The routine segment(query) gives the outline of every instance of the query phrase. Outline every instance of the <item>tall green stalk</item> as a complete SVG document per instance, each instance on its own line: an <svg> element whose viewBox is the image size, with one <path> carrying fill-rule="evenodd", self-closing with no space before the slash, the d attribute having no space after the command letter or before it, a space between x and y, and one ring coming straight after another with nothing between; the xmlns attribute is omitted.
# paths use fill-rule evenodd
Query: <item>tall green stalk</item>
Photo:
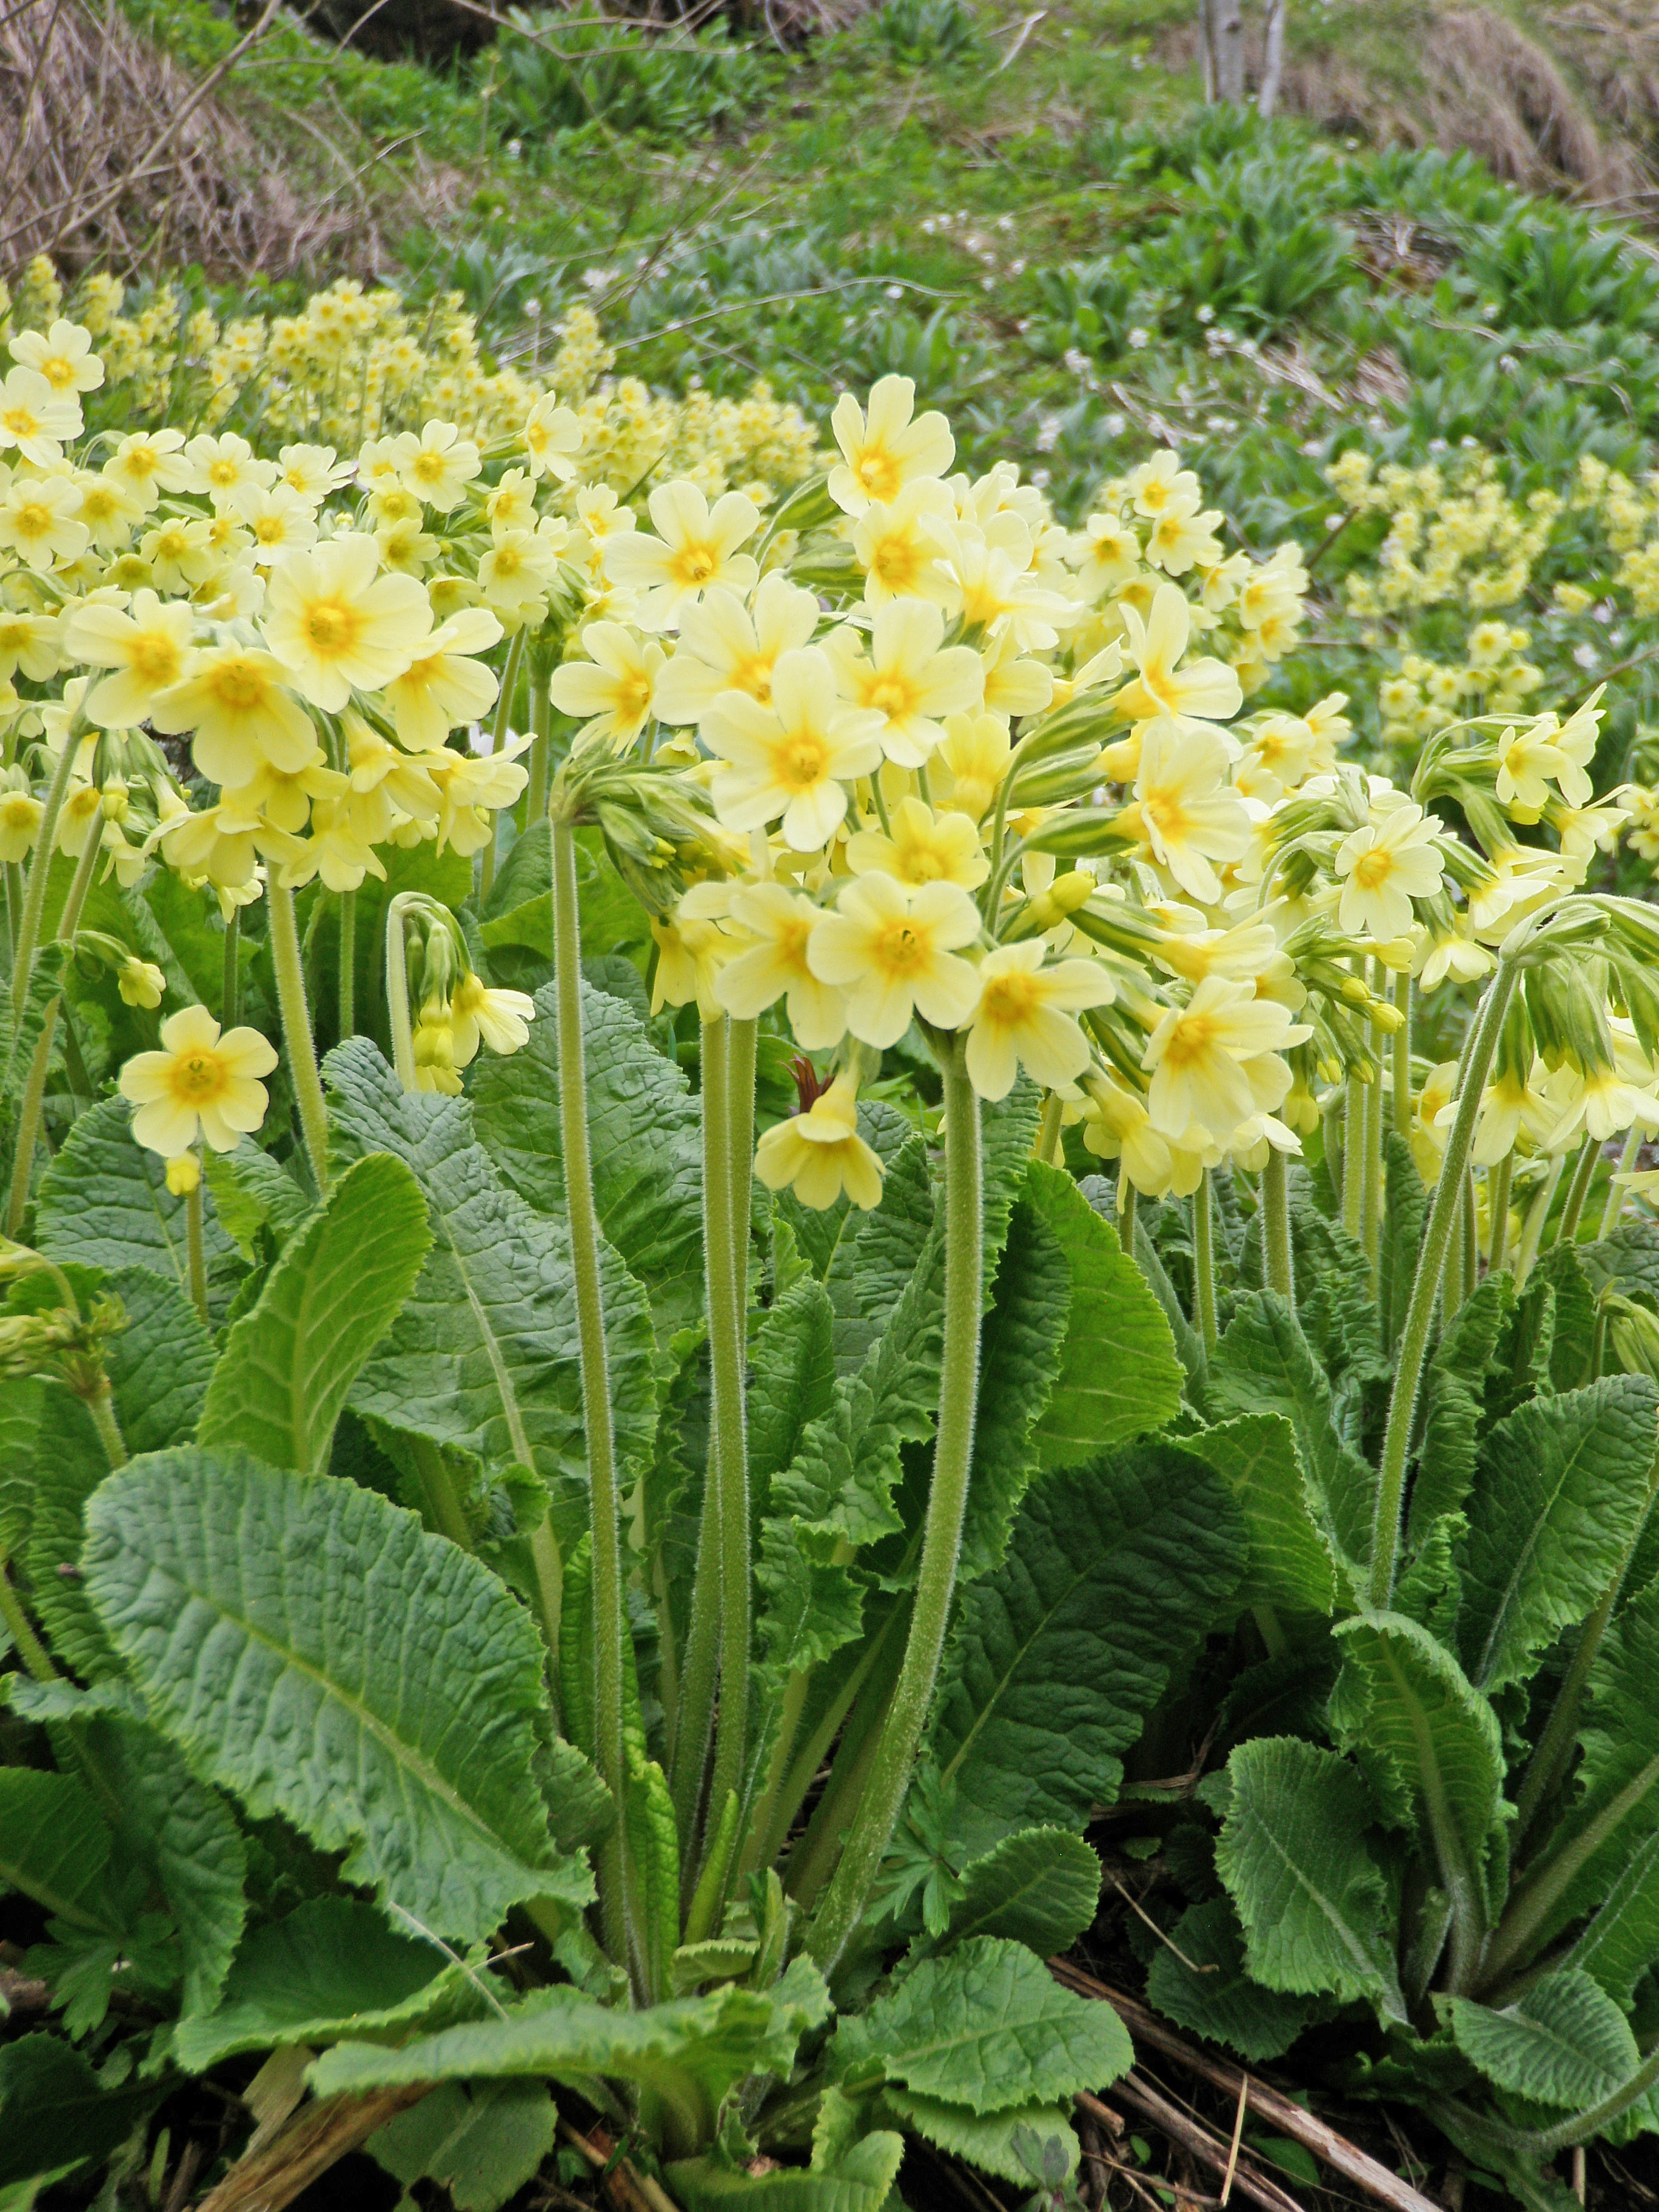
<svg viewBox="0 0 1659 2212"><path fill-rule="evenodd" d="M1382 1144L1384 1113L1381 1075L1366 1087L1364 1110L1364 1151L1361 1202L1360 1237L1370 1267L1373 1285L1376 1280L1380 1255L1382 1178Z"/></svg>
<svg viewBox="0 0 1659 2212"><path fill-rule="evenodd" d="M1454 1121L1430 1209L1398 1351L1383 1445L1373 1530L1369 1599L1374 1609L1385 1609L1392 1600L1399 1547L1407 1459L1427 1343L1449 1243L1462 1204L1464 1176L1486 1081L1504 1016L1521 970L1501 957L1471 1036Z"/></svg>
<svg viewBox="0 0 1659 2212"><path fill-rule="evenodd" d="M7 1560L0 1554L0 1622L8 1631L27 1673L37 1681L48 1682L58 1680L58 1671L46 1650L36 1635L20 1597L9 1582Z"/></svg>
<svg viewBox="0 0 1659 2212"><path fill-rule="evenodd" d="M601 1853L600 1911L607 1947L617 1963L628 1964L624 1821L627 1778L623 1743L624 1687L623 1587L618 1492L599 1257L599 1232L593 1193L586 1089L576 850L570 822L556 817L551 826L555 978L561 1136L578 1328L583 1417L589 1475L594 1627L596 1750L600 1771L619 1814Z"/></svg>
<svg viewBox="0 0 1659 2212"><path fill-rule="evenodd" d="M1514 1151L1512 1147L1488 1174L1488 1211L1489 1214L1488 1270L1493 1275L1502 1271L1505 1255Z"/></svg>
<svg viewBox="0 0 1659 2212"><path fill-rule="evenodd" d="M221 1020L222 1030L237 1026L240 1020L240 907L233 906L225 924L222 957Z"/></svg>
<svg viewBox="0 0 1659 2212"><path fill-rule="evenodd" d="M356 1034L355 993L355 951L356 907L356 891L349 889L340 894L339 919L338 1032L342 1042Z"/></svg>
<svg viewBox="0 0 1659 2212"><path fill-rule="evenodd" d="M826 1972L836 1962L863 1910L898 1816L933 1696L951 1607L972 1463L978 1382L982 1272L982 1170L980 1103L967 1076L960 1042L953 1038L941 1055L945 1117L945 1254L940 1398L934 1459L910 1631L899 1678L873 1761L836 1869L809 1930L806 1948Z"/></svg>
<svg viewBox="0 0 1659 2212"><path fill-rule="evenodd" d="M404 930L404 918L408 894L399 894L388 902L386 927L386 983L388 1024L395 1069L400 1085L407 1093L417 1089L417 1075L414 1056L412 1024L409 994L407 955Z"/></svg>
<svg viewBox="0 0 1659 2212"><path fill-rule="evenodd" d="M1288 1166L1285 1155L1270 1144L1261 1176L1260 1198L1262 1222L1264 1275L1267 1286L1295 1310L1294 1273L1288 1197Z"/></svg>
<svg viewBox="0 0 1659 2212"><path fill-rule="evenodd" d="M1517 1249L1515 1267L1515 1286L1517 1292L1523 1287L1537 1255L1545 1224L1565 1168L1565 1154L1553 1157L1546 1178L1535 1194L1524 1218Z"/></svg>
<svg viewBox="0 0 1659 2212"><path fill-rule="evenodd" d="M1362 1236L1366 1149L1365 1133L1365 1094L1368 1087L1357 1073L1351 1072L1346 1078L1345 1091L1341 1200L1342 1227L1357 1242Z"/></svg>
<svg viewBox="0 0 1659 2212"><path fill-rule="evenodd" d="M526 633L522 627L512 635L503 667L491 736L491 754L499 754L503 749L510 726L510 715L526 647ZM481 902L487 898L493 886L496 866L496 844L501 817L499 812L492 821L491 832L481 853L479 896Z"/></svg>
<svg viewBox="0 0 1659 2212"><path fill-rule="evenodd" d="M1409 971L1401 971L1394 975L1391 992L1393 1005L1402 1018L1391 1040L1392 1064L1392 1122L1395 1133L1409 1139L1412 1120L1412 1103L1410 1068L1413 1002L1413 982Z"/></svg>
<svg viewBox="0 0 1659 2212"><path fill-rule="evenodd" d="M306 1150L319 1194L325 1197L330 1188L327 1164L327 1117L307 1005L293 893L273 875L268 887L270 944L281 1019Z"/></svg>
<svg viewBox="0 0 1659 2212"><path fill-rule="evenodd" d="M529 757L526 824L540 820L546 811L550 780L552 712L550 694L550 668L544 653L532 649L530 654L530 716L532 740Z"/></svg>
<svg viewBox="0 0 1659 2212"><path fill-rule="evenodd" d="M1206 1352L1214 1350L1218 1339L1216 1287L1213 1249L1213 1200L1211 1170L1204 1169L1200 1185L1194 1197L1194 1243L1196 1320Z"/></svg>
<svg viewBox="0 0 1659 2212"><path fill-rule="evenodd" d="M1617 1181L1610 1179L1607 1194L1598 1231L1598 1238L1604 1238L1609 1235L1617 1223L1626 1191ZM1629 1173L1634 1166L1642 1140L1642 1124L1633 1123L1626 1133L1618 1164L1617 1174Z"/></svg>
<svg viewBox="0 0 1659 2212"><path fill-rule="evenodd" d="M65 739L47 793L23 895L21 915L15 934L11 975L11 1000L14 1025L19 1019L40 938L58 822L84 727L77 715Z"/></svg>
<svg viewBox="0 0 1659 2212"><path fill-rule="evenodd" d="M1557 1225L1556 1243L1565 1245L1576 1242L1588 1194L1600 1157L1600 1143L1587 1135L1575 1165L1573 1176Z"/></svg>
<svg viewBox="0 0 1659 2212"><path fill-rule="evenodd" d="M746 1057L750 1090L748 1115L738 1111L736 1095L741 1053L735 1029L722 1018L723 1036L703 1076L705 1241L711 1376L711 1426L719 1438L713 1461L716 1492L714 1522L720 1595L719 1691L710 1804L721 1807L728 1791L741 1791L747 1733L750 1569L744 1395L744 1317L739 1300L740 1251L745 1252L750 1145L743 1139L743 1177L738 1176L738 1122L752 1117L753 1037L751 1024ZM744 1231L738 1231L738 1182L742 1184Z"/></svg>
<svg viewBox="0 0 1659 2212"><path fill-rule="evenodd" d="M20 1106L17 1140L8 1198L6 1227L8 1236L17 1236L27 1211L34 1155L39 1139L52 1053L62 996L55 995L45 1011ZM99 830L94 826L77 861L56 931L56 940L67 943L75 935L101 847ZM14 1000L14 1020L21 1023L23 1010L21 1002Z"/></svg>

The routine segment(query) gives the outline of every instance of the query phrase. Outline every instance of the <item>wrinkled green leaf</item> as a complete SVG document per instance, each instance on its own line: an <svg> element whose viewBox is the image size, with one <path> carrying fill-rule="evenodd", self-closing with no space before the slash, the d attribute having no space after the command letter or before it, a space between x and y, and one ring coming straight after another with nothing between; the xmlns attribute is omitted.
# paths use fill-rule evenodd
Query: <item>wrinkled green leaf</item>
<svg viewBox="0 0 1659 2212"><path fill-rule="evenodd" d="M131 1109L123 1098L106 1100L79 1116L43 1178L37 1198L35 1241L40 1249L61 1263L73 1262L108 1270L128 1267L148 1268L190 1293L185 1199L167 1190L164 1160L135 1143L130 1129ZM220 1223L210 1192L204 1202L204 1244L211 1286L216 1292L226 1289L241 1265L234 1244Z"/></svg>
<svg viewBox="0 0 1659 2212"><path fill-rule="evenodd" d="M1243 1516L1249 1536L1248 1565L1237 1594L1240 1606L1267 1605L1290 1612L1330 1613L1336 1601L1334 1564L1310 1509L1307 1486L1291 1422L1280 1413L1242 1415L1171 1441L1225 1482Z"/></svg>
<svg viewBox="0 0 1659 2212"><path fill-rule="evenodd" d="M1636 2039L1623 2011L1587 1972L1564 1970L1542 1977L1511 2007L1496 2011L1460 1996L1450 2000L1448 2014L1459 2050L1501 2089L1537 2103L1572 2109L1590 2106L1612 2094L1635 2072L1640 2061Z"/></svg>
<svg viewBox="0 0 1659 2212"><path fill-rule="evenodd" d="M140 2078L106 2090L88 2061L58 2036L34 2033L0 2047L0 2186L102 2159L122 2144L167 2094L166 2084Z"/></svg>
<svg viewBox="0 0 1659 2212"><path fill-rule="evenodd" d="M1103 1877L1100 1862L1091 1844L1070 1831L1051 1827L1027 1829L1011 1834L963 1869L961 1891L951 1905L949 1923L938 1947L945 1949L981 1935L1018 1942L1042 1958L1065 1952L1093 1923Z"/></svg>
<svg viewBox="0 0 1659 2212"><path fill-rule="evenodd" d="M1037 2182L1021 2151L1053 2141L1060 2145L1061 2171L1067 2176L1075 2172L1079 2150L1063 2109L1053 2103L1034 2103L981 2114L946 2099L920 2095L907 2089L889 2087L880 2102L921 2136L984 2172L1032 2190Z"/></svg>
<svg viewBox="0 0 1659 2212"><path fill-rule="evenodd" d="M558 2114L547 2089L533 2082L493 2083L471 2094L453 2083L445 2083L374 2134L365 2147L380 2165L406 2186L423 2178L447 2190L457 2212L495 2212L531 2180L556 2142Z"/></svg>
<svg viewBox="0 0 1659 2212"><path fill-rule="evenodd" d="M1512 1278L1506 1273L1485 1278L1462 1306L1437 1344L1425 1377L1422 1446L1410 1496L1409 1533L1413 1547L1423 1542L1437 1521L1463 1508L1474 1477L1479 1453L1478 1437L1485 1411L1485 1385L1492 1370L1496 1348L1515 1310Z"/></svg>
<svg viewBox="0 0 1659 2212"><path fill-rule="evenodd" d="M1169 1944L1159 1946L1147 1975L1148 2001L1180 2027L1234 2051L1249 2063L1258 2064L1282 2055L1324 2008L1317 1999L1266 1987L1246 1971L1244 1936L1230 1899L1210 1897L1188 1908L1171 1929Z"/></svg>
<svg viewBox="0 0 1659 2212"><path fill-rule="evenodd" d="M203 1445L238 1444L272 1466L307 1474L325 1468L337 1418L362 1363L388 1331L418 1276L431 1242L425 1200L407 1165L386 1154L361 1158L334 1184L326 1203L283 1252L266 1280L257 1305L231 1328L210 1382L198 1433Z"/></svg>
<svg viewBox="0 0 1659 2212"><path fill-rule="evenodd" d="M0 1887L21 1891L54 1917L82 1929L118 1933L124 1917L109 1891L110 1830L95 1801L83 1785L70 1776L17 1767L0 1767Z"/></svg>
<svg viewBox="0 0 1659 2212"><path fill-rule="evenodd" d="M344 1878L374 1887L438 1934L470 1940L488 1934L514 1900L544 1894L578 1905L592 1893L586 1873L554 1854L533 1778L536 1731L547 1711L539 1642L526 1613L480 1564L374 1493L334 1479L276 1474L239 1452L184 1449L154 1456L112 1477L90 1504L84 1565L90 1598L161 1726L211 1778L243 1799L256 1820L277 1810L325 1850L345 1850Z"/></svg>

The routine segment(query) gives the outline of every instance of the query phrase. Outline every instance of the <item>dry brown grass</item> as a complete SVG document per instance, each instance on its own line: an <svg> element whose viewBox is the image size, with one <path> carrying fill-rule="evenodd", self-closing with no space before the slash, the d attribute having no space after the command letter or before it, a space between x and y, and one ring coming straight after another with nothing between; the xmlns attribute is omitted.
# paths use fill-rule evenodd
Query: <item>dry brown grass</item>
<svg viewBox="0 0 1659 2212"><path fill-rule="evenodd" d="M1569 185L1584 198L1614 202L1651 189L1659 125L1659 0L1573 0L1564 7L1528 9L1522 20L1484 0L1425 0L1413 22L1397 25L1387 43L1313 33L1299 40L1286 61L1279 108L1337 132L1352 132L1374 141L1469 149L1501 177L1535 189ZM1259 75L1260 54L1250 55L1252 76Z"/></svg>
<svg viewBox="0 0 1659 2212"><path fill-rule="evenodd" d="M71 270L95 264L126 276L196 262L216 278L321 273L343 255L365 271L389 263L381 231L387 204L378 181L365 182L375 157L356 165L322 133L313 165L278 159L203 81L196 82L137 31L112 3L97 13L87 0L0 0L0 276L10 275L38 252Z"/></svg>

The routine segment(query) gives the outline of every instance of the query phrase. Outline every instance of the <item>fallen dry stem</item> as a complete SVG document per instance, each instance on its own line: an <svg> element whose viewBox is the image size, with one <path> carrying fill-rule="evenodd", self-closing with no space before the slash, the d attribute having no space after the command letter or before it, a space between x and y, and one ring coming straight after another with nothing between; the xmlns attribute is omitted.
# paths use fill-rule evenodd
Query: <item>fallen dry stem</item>
<svg viewBox="0 0 1659 2212"><path fill-rule="evenodd" d="M1139 2074L1133 2070L1111 2084L1103 2094L1128 2106L1218 2174L1224 2172L1228 2165L1228 2146L1217 2136L1163 2095ZM1301 2212L1301 2207L1274 2182L1252 2166L1240 2163L1232 2175L1235 2191L1266 2212ZM1083 2092L1076 2100L1081 2108L1093 2114L1110 2109Z"/></svg>

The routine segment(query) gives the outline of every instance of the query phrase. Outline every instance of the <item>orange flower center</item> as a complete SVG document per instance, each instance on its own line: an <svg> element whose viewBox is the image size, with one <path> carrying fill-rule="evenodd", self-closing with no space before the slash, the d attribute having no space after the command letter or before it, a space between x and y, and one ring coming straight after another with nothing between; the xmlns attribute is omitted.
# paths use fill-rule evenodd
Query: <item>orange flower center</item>
<svg viewBox="0 0 1659 2212"><path fill-rule="evenodd" d="M219 1097L228 1086L225 1069L217 1054L209 1050L198 1050L180 1055L174 1062L171 1073L172 1086L176 1096L185 1103L198 1106Z"/></svg>
<svg viewBox="0 0 1659 2212"><path fill-rule="evenodd" d="M811 788L823 780L827 768L827 750L822 739L811 732L801 732L793 736L782 750L778 764L779 779L792 790L803 791Z"/></svg>
<svg viewBox="0 0 1659 2212"><path fill-rule="evenodd" d="M874 947L878 963L891 971L905 975L925 964L931 949L927 940L906 921L891 921L881 927Z"/></svg>
<svg viewBox="0 0 1659 2212"><path fill-rule="evenodd" d="M305 635L312 648L321 656L340 656L352 649L362 629L362 619L356 610L345 601L325 599L313 601L307 609L304 624Z"/></svg>

